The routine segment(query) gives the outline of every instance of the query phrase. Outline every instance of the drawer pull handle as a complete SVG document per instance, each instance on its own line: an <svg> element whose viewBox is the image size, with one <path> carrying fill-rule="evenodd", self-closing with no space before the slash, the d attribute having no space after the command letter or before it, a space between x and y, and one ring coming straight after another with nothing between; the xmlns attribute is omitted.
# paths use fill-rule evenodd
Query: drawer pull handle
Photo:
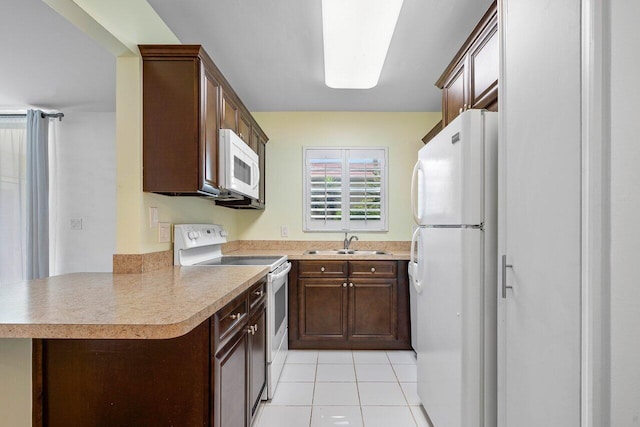
<svg viewBox="0 0 640 427"><path fill-rule="evenodd" d="M350 288L351 287L354 287L354 284L353 283L349 283Z"/></svg>
<svg viewBox="0 0 640 427"><path fill-rule="evenodd" d="M252 335L256 335L255 334L254 326L251 326L247 329L247 333Z"/></svg>
<svg viewBox="0 0 640 427"><path fill-rule="evenodd" d="M258 324L256 324L252 327L254 328L254 332L258 332Z"/></svg>
<svg viewBox="0 0 640 427"><path fill-rule="evenodd" d="M376 270L373 266L371 269L372 274L373 272L374 274Z"/></svg>
<svg viewBox="0 0 640 427"><path fill-rule="evenodd" d="M264 295L264 291L262 290L258 290L260 291L255 291L254 294L259 297L263 296Z"/></svg>
<svg viewBox="0 0 640 427"><path fill-rule="evenodd" d="M229 317L233 320L236 320L240 318L242 316L242 312L241 314L240 312L236 314L233 314Z"/></svg>
<svg viewBox="0 0 640 427"><path fill-rule="evenodd" d="M347 287L347 283L345 281L345 284L344 282L342 286L346 288Z"/></svg>
<svg viewBox="0 0 640 427"><path fill-rule="evenodd" d="M325 267L324 266L320 268L320 271L323 272L325 271Z"/></svg>

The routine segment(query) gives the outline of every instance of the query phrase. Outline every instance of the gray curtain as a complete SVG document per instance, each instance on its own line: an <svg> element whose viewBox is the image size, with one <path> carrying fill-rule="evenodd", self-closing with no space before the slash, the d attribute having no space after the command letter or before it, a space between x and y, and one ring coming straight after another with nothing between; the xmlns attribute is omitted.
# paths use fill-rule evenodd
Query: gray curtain
<svg viewBox="0 0 640 427"><path fill-rule="evenodd" d="M27 247L27 279L34 279L49 276L49 206L48 139L48 129L49 121L48 117L43 118L41 110L27 110L27 129L26 134L27 144L26 169L27 199L26 203Z"/></svg>

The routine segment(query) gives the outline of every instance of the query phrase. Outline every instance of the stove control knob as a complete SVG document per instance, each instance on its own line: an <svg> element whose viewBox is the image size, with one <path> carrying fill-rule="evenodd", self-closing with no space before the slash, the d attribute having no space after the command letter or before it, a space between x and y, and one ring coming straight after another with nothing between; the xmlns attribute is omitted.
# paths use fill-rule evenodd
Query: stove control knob
<svg viewBox="0 0 640 427"><path fill-rule="evenodd" d="M187 237L191 240L195 240L199 237L198 235L199 233L193 231L189 231L191 232L188 232Z"/></svg>

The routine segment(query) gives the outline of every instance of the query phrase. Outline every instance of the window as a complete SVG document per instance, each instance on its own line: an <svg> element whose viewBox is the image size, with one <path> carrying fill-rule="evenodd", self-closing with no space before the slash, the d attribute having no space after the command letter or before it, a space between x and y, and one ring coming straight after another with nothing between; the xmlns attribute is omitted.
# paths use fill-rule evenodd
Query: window
<svg viewBox="0 0 640 427"><path fill-rule="evenodd" d="M387 148L304 148L304 168L305 190L303 207L304 211L304 231L387 231L386 206L387 170Z"/></svg>
<svg viewBox="0 0 640 427"><path fill-rule="evenodd" d="M0 122L0 284L14 283L26 279L26 133L26 118L1 117Z"/></svg>

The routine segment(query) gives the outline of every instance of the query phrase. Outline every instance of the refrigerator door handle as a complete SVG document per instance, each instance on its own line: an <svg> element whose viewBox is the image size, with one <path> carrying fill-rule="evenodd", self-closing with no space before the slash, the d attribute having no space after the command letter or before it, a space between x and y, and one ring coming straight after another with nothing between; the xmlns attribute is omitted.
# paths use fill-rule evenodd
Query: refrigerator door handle
<svg viewBox="0 0 640 427"><path fill-rule="evenodd" d="M513 265L509 264L506 263L506 254L503 254L501 259L502 267L502 275L501 279L502 283L502 298L506 300L506 290L508 289L512 289L513 287L509 285L508 286L506 282L507 280L507 276L506 269L509 268L513 268Z"/></svg>
<svg viewBox="0 0 640 427"><path fill-rule="evenodd" d="M411 207L412 213L414 220L417 225L422 225L422 219L418 213L418 204L416 199L420 196L416 193L416 186L418 191L420 191L420 187L419 183L416 185L417 180L419 176L419 172L422 172L422 176L424 176L423 163L419 158L414 167L412 175L411 186Z"/></svg>
<svg viewBox="0 0 640 427"><path fill-rule="evenodd" d="M410 259L408 265L408 273L411 284L415 288L417 293L421 293L422 287L420 281L422 277L421 266L419 255L418 254L418 258L414 263L415 255L415 247L419 235L420 227L416 227L412 236L411 244Z"/></svg>

